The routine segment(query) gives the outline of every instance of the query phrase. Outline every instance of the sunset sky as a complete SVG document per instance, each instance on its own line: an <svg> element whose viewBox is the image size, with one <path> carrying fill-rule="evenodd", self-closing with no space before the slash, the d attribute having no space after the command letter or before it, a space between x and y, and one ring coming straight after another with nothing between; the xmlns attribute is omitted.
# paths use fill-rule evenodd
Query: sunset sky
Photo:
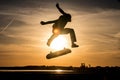
<svg viewBox="0 0 120 80"><path fill-rule="evenodd" d="M120 1L118 0L0 0L0 66L16 66L37 65L42 65L69 66L80 66L81 63L86 63L86 65L91 64L91 66L120 66ZM69 22L66 26L66 28L73 28L75 31L77 39L76 43L80 46L77 48L71 48L72 52L66 55L52 59L46 59L46 55L51 51L51 48L46 45L48 39L52 34L52 24L44 25L44 26L40 24L40 21L46 21L58 19L61 14L57 9L56 7L56 3L59 3L61 8L66 12L71 14L72 16L72 22ZM64 36L67 40L69 47L71 46L69 34Z"/></svg>

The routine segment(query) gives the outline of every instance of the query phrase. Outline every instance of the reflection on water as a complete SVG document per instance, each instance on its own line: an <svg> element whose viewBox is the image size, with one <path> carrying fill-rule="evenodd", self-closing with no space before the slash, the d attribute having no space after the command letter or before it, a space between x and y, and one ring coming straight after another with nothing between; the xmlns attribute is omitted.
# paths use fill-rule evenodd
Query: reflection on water
<svg viewBox="0 0 120 80"><path fill-rule="evenodd" d="M69 73L74 71L72 70L64 70L58 69L56 70L0 70L0 72L49 72L62 73L69 72Z"/></svg>

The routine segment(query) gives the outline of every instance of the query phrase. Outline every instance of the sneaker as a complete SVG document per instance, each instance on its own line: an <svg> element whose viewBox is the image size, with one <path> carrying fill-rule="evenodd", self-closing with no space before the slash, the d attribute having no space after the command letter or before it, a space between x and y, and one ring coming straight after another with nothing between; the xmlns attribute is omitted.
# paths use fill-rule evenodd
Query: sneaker
<svg viewBox="0 0 120 80"><path fill-rule="evenodd" d="M80 46L76 44L72 44L72 48L78 47Z"/></svg>

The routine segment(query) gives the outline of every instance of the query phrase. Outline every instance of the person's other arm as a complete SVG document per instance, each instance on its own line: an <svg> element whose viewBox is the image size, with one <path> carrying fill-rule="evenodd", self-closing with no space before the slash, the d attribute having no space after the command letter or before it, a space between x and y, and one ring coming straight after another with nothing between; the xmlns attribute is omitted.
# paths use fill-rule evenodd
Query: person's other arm
<svg viewBox="0 0 120 80"><path fill-rule="evenodd" d="M57 2L56 6L59 11L63 14L67 14L59 7L59 4Z"/></svg>
<svg viewBox="0 0 120 80"><path fill-rule="evenodd" d="M57 20L52 20L54 21L50 21L44 22L46 21L42 21L39 23L43 25L48 24L55 23Z"/></svg>

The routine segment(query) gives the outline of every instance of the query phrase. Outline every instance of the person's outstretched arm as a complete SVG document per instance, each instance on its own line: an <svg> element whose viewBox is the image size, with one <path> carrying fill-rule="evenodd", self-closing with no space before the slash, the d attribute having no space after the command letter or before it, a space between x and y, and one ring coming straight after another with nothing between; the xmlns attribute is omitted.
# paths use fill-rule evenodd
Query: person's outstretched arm
<svg viewBox="0 0 120 80"><path fill-rule="evenodd" d="M56 6L59 11L63 14L67 14L59 7L59 4L57 2Z"/></svg>
<svg viewBox="0 0 120 80"><path fill-rule="evenodd" d="M44 22L46 21L42 21L39 23L43 25L48 24L55 23L57 20L52 20L54 21L50 21Z"/></svg>

